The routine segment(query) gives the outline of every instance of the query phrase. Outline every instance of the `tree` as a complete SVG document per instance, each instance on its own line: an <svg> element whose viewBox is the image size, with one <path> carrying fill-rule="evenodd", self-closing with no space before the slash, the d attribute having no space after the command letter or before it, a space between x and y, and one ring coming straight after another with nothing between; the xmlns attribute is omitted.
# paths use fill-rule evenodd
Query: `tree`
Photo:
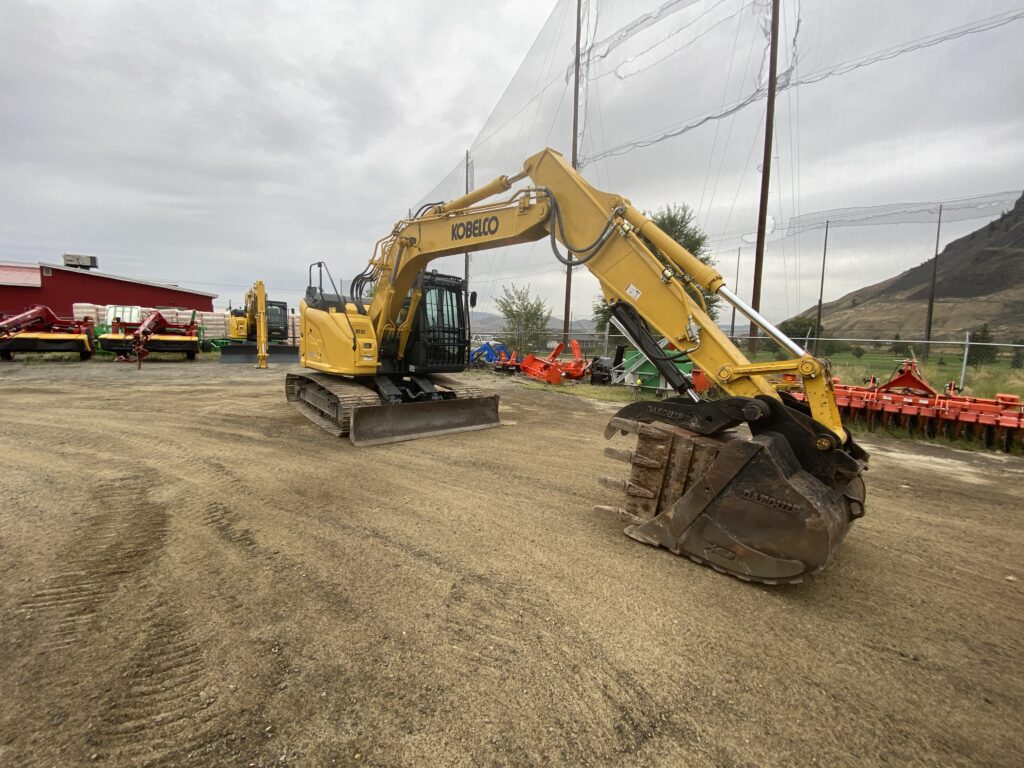
<svg viewBox="0 0 1024 768"><path fill-rule="evenodd" d="M979 346L992 343L993 339L992 335L986 322L982 327L972 333L968 356L968 361L973 367L977 368L984 364L993 363L996 361L997 353L997 348L993 346Z"/></svg>
<svg viewBox="0 0 1024 768"><path fill-rule="evenodd" d="M528 286L518 289L514 284L510 287L503 286L503 295L494 301L505 319L501 332L500 340L512 349L522 354L533 351L543 346L550 335L547 328L552 313L541 297L531 298Z"/></svg>
<svg viewBox="0 0 1024 768"><path fill-rule="evenodd" d="M695 215L692 209L685 204L668 204L654 213L644 212L657 226L683 247L705 264L713 267L715 262L708 250L707 244L708 236L694 223ZM603 328L608 321L610 314L603 296L598 296L593 305L593 317L596 327ZM717 294L702 291L712 321L717 319L720 299ZM664 265L673 269L677 269L653 244L645 240L645 244Z"/></svg>
<svg viewBox="0 0 1024 768"><path fill-rule="evenodd" d="M792 339L797 340L801 342L809 336L814 337L821 337L825 336L823 325L820 333L815 333L816 318L809 316L797 316L779 323L778 327L784 334Z"/></svg>
<svg viewBox="0 0 1024 768"><path fill-rule="evenodd" d="M594 298L592 305L592 319L595 331L599 333L603 332L610 321L612 314L610 305L606 301L603 294L598 293Z"/></svg>
<svg viewBox="0 0 1024 768"><path fill-rule="evenodd" d="M892 344L890 347L890 351L894 356L910 357L912 352L910 345L906 342L900 340L900 334L896 333Z"/></svg>

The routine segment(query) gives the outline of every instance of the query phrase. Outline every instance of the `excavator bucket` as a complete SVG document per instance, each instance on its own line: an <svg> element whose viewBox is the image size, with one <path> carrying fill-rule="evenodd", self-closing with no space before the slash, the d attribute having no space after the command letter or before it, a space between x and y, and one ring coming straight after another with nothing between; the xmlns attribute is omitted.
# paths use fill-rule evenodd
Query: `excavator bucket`
<svg viewBox="0 0 1024 768"><path fill-rule="evenodd" d="M484 429L500 426L498 414L498 395L400 404L357 407L353 412L349 438L354 445L359 447L391 443L439 435Z"/></svg>
<svg viewBox="0 0 1024 768"><path fill-rule="evenodd" d="M766 431L749 438L732 429L707 436L667 423L647 423L618 417L611 420L606 434L631 433L636 435L635 449L606 448L606 455L630 464L629 479L601 477L598 483L625 493L625 507L598 507L600 511L615 511L628 525L624 533L642 543L658 546L741 579L769 584L796 583L826 567L853 521L864 513L864 485L859 473L848 477L834 488L803 469L788 441L776 432Z"/></svg>

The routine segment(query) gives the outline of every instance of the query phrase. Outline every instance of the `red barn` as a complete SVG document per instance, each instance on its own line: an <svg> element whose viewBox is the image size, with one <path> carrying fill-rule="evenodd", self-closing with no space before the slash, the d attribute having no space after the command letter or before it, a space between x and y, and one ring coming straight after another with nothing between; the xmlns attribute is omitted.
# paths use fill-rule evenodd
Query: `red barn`
<svg viewBox="0 0 1024 768"><path fill-rule="evenodd" d="M156 307L172 307L212 312L215 294L90 271L81 268L44 263L33 264L9 262L0 262L0 313L17 314L36 304L46 305L59 316L72 316L74 303L133 305Z"/></svg>

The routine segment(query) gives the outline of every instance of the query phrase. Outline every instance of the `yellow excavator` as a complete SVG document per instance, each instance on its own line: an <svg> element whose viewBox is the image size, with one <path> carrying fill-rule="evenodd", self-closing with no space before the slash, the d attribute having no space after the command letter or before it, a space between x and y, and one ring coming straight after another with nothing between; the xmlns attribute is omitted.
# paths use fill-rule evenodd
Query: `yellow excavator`
<svg viewBox="0 0 1024 768"><path fill-rule="evenodd" d="M255 368L266 369L271 351L276 358L293 362L298 348L287 343L289 332L287 303L280 301L271 301L267 296L265 284L262 280L256 280L245 296L244 307L230 310L228 316L228 344L220 348L221 363L255 363Z"/></svg>
<svg viewBox="0 0 1024 768"><path fill-rule="evenodd" d="M623 197L593 188L555 150L547 149L529 158L516 176L502 176L454 201L426 205L377 243L368 267L352 281L348 297L339 292L323 262L311 266L306 296L300 304L300 364L311 371L286 376L286 399L320 426L361 446L499 425L497 399L442 375L465 369L468 345L465 314L475 301L460 279L426 269L432 260L444 256L491 249L548 238L555 258L570 268L583 266L596 276L618 324L679 394L659 401L630 403L612 418L604 434L636 434L633 449L606 448L606 454L630 464L630 479L598 479L626 494L625 507L608 507L629 524L625 533L638 541L661 547L742 579L767 583L795 583L825 567L853 521L864 513L866 455L842 426L827 361L813 357L727 288L720 273L691 255ZM792 359L751 363L708 316L701 289L721 295L791 355ZM675 363L686 357L727 395L717 400L702 400ZM769 375L793 374L800 378L806 397L803 403L771 385ZM487 201L527 178L533 183L495 201Z"/></svg>

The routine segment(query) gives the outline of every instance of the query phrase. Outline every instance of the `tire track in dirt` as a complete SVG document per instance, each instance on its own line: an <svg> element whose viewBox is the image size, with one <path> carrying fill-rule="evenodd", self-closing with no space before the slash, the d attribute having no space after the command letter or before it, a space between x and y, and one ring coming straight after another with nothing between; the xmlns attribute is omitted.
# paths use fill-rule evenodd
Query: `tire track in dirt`
<svg viewBox="0 0 1024 768"><path fill-rule="evenodd" d="M692 733L692 725L663 710L636 676L612 666L608 652L576 619L558 611L554 602L538 589L455 563L408 541L381 530L355 525L341 526L453 576L454 581L444 600L434 659L434 674L440 679L460 680L467 688L488 680L496 697L503 690L514 708L519 691L550 690L554 705L543 712L544 726L560 735L561 758L569 763L613 759L639 751L647 741L663 733ZM542 759L542 753L533 741L499 731L491 742L513 763L531 764ZM534 704L524 700L519 714L523 720L540 717ZM428 701L417 705L430 709Z"/></svg>
<svg viewBox="0 0 1024 768"><path fill-rule="evenodd" d="M259 549L251 531L239 525L237 513L220 501L214 501L209 503L203 516L203 522L214 529L220 537L229 543L239 546L250 554L255 555Z"/></svg>
<svg viewBox="0 0 1024 768"><path fill-rule="evenodd" d="M636 752L662 729L678 730L678 723L670 723L643 684L635 676L612 665L607 652L570 616L559 614L543 594L525 586L485 576L457 580L444 602L445 665L453 677L463 676L467 684L494 676L495 669L509 675L496 683L512 691L511 679L526 680L533 691L548 687L561 702L545 714L547 727L561 734L560 747L565 761L587 761ZM526 742L504 740L503 749L529 762L540 758ZM532 670L524 670L523 659L534 658Z"/></svg>
<svg viewBox="0 0 1024 768"><path fill-rule="evenodd" d="M89 516L77 527L74 544L66 548L59 558L64 565L43 587L34 591L21 605L21 613L33 626L43 651L57 651L78 644L89 630L102 606L127 580L158 557L166 539L170 516L161 504L146 502L146 488L153 477L129 476L99 483L94 504L101 510Z"/></svg>
<svg viewBox="0 0 1024 768"><path fill-rule="evenodd" d="M201 766L209 764L204 754L211 741L212 706L216 699L204 690L205 667L201 647L175 609L159 596L152 604L143 622L146 629L142 640L130 653L117 688L107 699L96 731L95 742L97 755L115 759L117 763L138 766Z"/></svg>

